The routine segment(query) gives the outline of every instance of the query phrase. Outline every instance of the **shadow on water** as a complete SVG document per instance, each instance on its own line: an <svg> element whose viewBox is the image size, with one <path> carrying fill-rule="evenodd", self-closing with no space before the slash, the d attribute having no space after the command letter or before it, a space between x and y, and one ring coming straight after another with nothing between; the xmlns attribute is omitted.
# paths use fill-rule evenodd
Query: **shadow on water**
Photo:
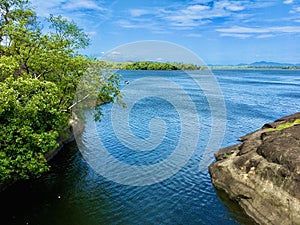
<svg viewBox="0 0 300 225"><path fill-rule="evenodd" d="M221 201L226 207L230 214L230 217L234 220L241 224L246 225L258 225L252 218L248 216L240 205L235 201L229 198L228 194L223 190L215 188L215 191L217 195L220 199Z"/></svg>
<svg viewBox="0 0 300 225"><path fill-rule="evenodd" d="M134 193L140 199L139 193L135 193L139 188L118 187L119 193L110 192L110 189L117 188L108 182L104 181L92 171L82 158L75 142L67 145L51 162L51 171L40 178L35 180L18 182L4 191L0 193L1 204L5 207L0 211L1 220L1 224L10 225L17 225L21 224L30 225L91 225L112 224L184 224L183 221L176 223L169 218L170 222L162 215L161 220L148 218L143 212L131 211L131 201L125 197L125 204L122 198L127 195L126 192L133 198L132 203L136 204ZM211 221L217 221L223 224L235 224L252 225L256 223L245 214L238 204L229 199L223 191L216 190L216 193L226 207L228 211L229 216L223 220L217 219L223 215L213 215L219 211L212 212L210 216L206 215L207 218L199 218L198 223L185 220L187 224L216 224ZM161 209L160 205L161 201L157 201L153 206L153 213L159 214L168 212L159 212L154 208ZM182 212L175 216L179 218L186 218ZM141 188L145 193L152 187ZM153 200L145 198L143 202L145 203ZM209 212L203 206L203 211L209 214ZM131 223L134 221L139 221L142 223ZM211 206L215 205L212 203L206 202ZM189 217L195 216L190 213Z"/></svg>
<svg viewBox="0 0 300 225"><path fill-rule="evenodd" d="M10 225L58 225L89 225L104 224L96 221L90 214L85 205L88 205L89 209L95 208L99 203L104 209L107 205L107 200L99 198L97 198L97 202L93 202L90 198L90 192L94 187L93 179L85 180L89 171L88 166L84 163L80 162L82 159L75 142L72 142L65 146L50 162L51 168L49 172L38 179L18 182L0 193L1 205L4 206L0 212L1 220L1 224ZM107 193L98 193L102 196L107 196ZM97 215L101 218L101 212ZM86 190L87 186L91 190ZM102 189L97 189L98 192Z"/></svg>

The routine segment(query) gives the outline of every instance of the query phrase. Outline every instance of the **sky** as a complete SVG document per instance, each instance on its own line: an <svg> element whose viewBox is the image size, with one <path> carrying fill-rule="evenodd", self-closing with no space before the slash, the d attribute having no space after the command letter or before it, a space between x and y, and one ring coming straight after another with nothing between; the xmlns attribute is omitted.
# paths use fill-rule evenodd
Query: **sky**
<svg viewBox="0 0 300 225"><path fill-rule="evenodd" d="M91 45L81 53L95 57L99 57L117 47L134 42L149 40L167 41L188 49L200 57L206 64L221 65L235 65L241 63L250 63L260 61L268 61L286 63L300 63L300 0L220 0L216 1L198 0L87 0L33 0L32 4L39 17L47 17L51 14L56 15L61 15L65 18L73 21L89 35L91 40Z"/></svg>

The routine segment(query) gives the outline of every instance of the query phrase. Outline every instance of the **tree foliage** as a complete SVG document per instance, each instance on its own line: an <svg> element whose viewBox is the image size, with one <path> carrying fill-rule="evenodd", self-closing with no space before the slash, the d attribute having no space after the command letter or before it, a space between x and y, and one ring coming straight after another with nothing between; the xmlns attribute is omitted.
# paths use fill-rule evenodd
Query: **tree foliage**
<svg viewBox="0 0 300 225"><path fill-rule="evenodd" d="M127 62L115 62L103 61L99 61L99 63L101 63L103 67L110 68L125 70L202 70L206 68L205 66L201 66L189 63L169 62L163 62L147 61Z"/></svg>
<svg viewBox="0 0 300 225"><path fill-rule="evenodd" d="M56 85L50 82L29 78L25 79L21 77L17 79L9 78L0 83L0 100L1 104L0 113L1 122L0 135L0 165L1 181L22 179L27 178L31 175L36 176L43 172L48 170L44 154L57 146L56 140L58 136L58 126L64 126L63 121L67 121L66 116L59 111L59 101L57 97L58 90Z"/></svg>
<svg viewBox="0 0 300 225"><path fill-rule="evenodd" d="M24 179L38 176L49 169L45 154L58 146L58 139L70 125L71 112L74 100L76 90L85 72L88 68L97 66L96 62L78 53L79 49L86 48L89 44L88 37L74 22L70 22L60 16L51 15L48 19L49 26L47 34L43 30L35 13L31 8L27 0L0 0L0 104L0 184L13 180ZM100 75L98 66L97 75L101 77L100 88L94 90L99 100L111 101L120 94L118 84L118 76L110 74Z"/></svg>

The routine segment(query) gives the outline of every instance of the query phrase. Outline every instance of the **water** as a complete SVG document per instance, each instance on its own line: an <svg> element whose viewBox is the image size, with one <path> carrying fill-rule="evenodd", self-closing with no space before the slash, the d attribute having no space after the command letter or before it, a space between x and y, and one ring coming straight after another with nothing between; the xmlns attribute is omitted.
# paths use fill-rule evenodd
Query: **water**
<svg viewBox="0 0 300 225"><path fill-rule="evenodd" d="M176 82L180 83L187 89L200 112L201 131L197 147L188 163L172 177L156 184L138 187L122 185L111 181L97 174L83 158L74 142L66 146L51 162L52 170L40 179L18 183L0 194L1 203L4 208L1 212L1 224L70 225L127 224L223 224L227 225L242 224L253 224L252 220L246 216L236 204L227 199L225 194L215 190L212 186L208 170L199 171L199 166L210 130L211 119L205 96L191 84L186 79L182 71L141 71L138 76L147 76L151 73L161 77L167 77ZM225 136L222 147L237 143L236 138L259 128L265 123L272 121L286 115L299 111L300 83L299 70L219 70L213 71L221 87L225 99L227 124ZM122 144L112 137L109 125L111 105L104 106L104 116L101 123L97 123L97 131L102 133L102 137L111 154L129 164L147 165L165 160L172 152L170 147L177 146L180 128L177 122L179 115L172 105L162 99L150 97L136 104L129 119L132 126L132 132L139 137L146 138L150 135L148 127L140 124L147 124L155 114L166 120L166 134L169 138L161 146L156 154L150 151L146 152L131 152L127 149L122 149ZM139 78L135 72L121 72L130 83Z"/></svg>

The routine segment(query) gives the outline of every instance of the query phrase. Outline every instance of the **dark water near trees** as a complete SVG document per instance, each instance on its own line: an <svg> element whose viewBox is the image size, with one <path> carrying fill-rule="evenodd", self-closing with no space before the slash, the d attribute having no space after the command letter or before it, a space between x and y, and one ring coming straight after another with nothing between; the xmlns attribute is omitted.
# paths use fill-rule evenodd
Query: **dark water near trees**
<svg viewBox="0 0 300 225"><path fill-rule="evenodd" d="M208 171L198 170L209 129L210 113L206 106L205 99L198 90L191 88L189 92L191 96L201 95L199 103L192 97L200 111L201 130L198 146L190 160L177 174L166 180L152 185L137 187L123 185L112 182L96 173L83 158L74 142L66 146L51 162L52 170L47 174L38 180L18 183L0 194L1 205L5 208L1 210L1 224L70 225L127 224L223 224L227 225L242 224L253 224L252 220L247 217L237 205L227 199L225 194L215 190L212 185ZM237 138L259 128L265 123L299 111L300 85L300 70L222 70L213 72L218 81L223 93L226 105L227 126L224 140L221 147L237 143ZM148 98L146 103L137 104L131 117L132 131L135 135L143 137L148 135L149 130L141 125L144 119L148 121L155 109L149 105L158 106L157 99ZM185 83L185 77L183 71L164 71L156 72L142 71L139 76L156 73L155 76L170 76L174 82ZM129 163L133 163L130 158L126 159L122 150L113 148L120 144L107 133L107 142L111 147L111 154ZM159 104L163 107L162 117L167 113L172 116L164 119L172 118L172 124L177 127L178 114L166 101L160 100ZM154 154L150 160L144 154L137 163L146 165L161 160ZM104 108L104 117L101 124L97 125L99 132L109 120L108 114L111 106L107 104ZM123 77L131 82L138 78L135 72L122 72ZM171 137L179 138L176 129L169 132ZM167 158L171 153L167 151L162 157ZM169 146L178 144L169 140ZM156 101L155 105L152 101Z"/></svg>

